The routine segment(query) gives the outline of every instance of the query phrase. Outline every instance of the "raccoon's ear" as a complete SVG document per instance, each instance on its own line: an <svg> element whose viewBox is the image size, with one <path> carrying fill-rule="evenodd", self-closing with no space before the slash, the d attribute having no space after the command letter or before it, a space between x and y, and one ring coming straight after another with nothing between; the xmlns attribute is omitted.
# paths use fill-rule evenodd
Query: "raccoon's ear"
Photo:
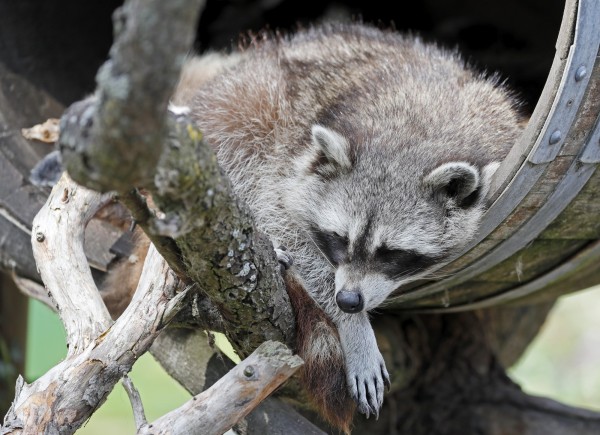
<svg viewBox="0 0 600 435"><path fill-rule="evenodd" d="M461 208L468 208L479 202L484 197L484 186L482 186L480 173L479 169L475 166L465 162L452 162L443 164L424 177L424 184L431 189L434 198L444 204L448 204L449 201L453 201L455 205Z"/></svg>
<svg viewBox="0 0 600 435"><path fill-rule="evenodd" d="M317 156L313 163L312 168L314 172L322 174L329 174L337 172L347 172L352 166L352 162L350 156L350 146L346 138L335 131L319 125L314 125L311 130L313 146L317 149Z"/></svg>

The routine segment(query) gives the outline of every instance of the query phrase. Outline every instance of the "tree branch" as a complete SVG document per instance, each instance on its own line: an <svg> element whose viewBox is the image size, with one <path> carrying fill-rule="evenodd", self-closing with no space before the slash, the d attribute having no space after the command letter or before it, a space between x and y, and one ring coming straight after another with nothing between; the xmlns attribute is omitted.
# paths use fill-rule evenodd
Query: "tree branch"
<svg viewBox="0 0 600 435"><path fill-rule="evenodd" d="M161 333L154 343L150 351L155 358L168 373L193 395L200 393L215 383L235 365L227 357L221 354L210 345L208 338L203 331L179 328L169 328ZM325 433L300 414L289 405L274 397L269 397L260 403L245 419L248 435L278 435L284 433L288 435L325 435Z"/></svg>
<svg viewBox="0 0 600 435"><path fill-rule="evenodd" d="M122 380L122 384L130 400L132 407L133 414L136 427L138 431L147 424L147 420L145 414L141 398L138 391L129 377L125 375Z"/></svg>
<svg viewBox="0 0 600 435"><path fill-rule="evenodd" d="M169 413L139 431L140 434L187 434L192 432L213 435L221 434L231 428L235 423L246 415L273 391L299 369L303 362L298 356L294 356L286 346L278 342L267 341L245 360L236 366L209 389L198 395L176 410Z"/></svg>
<svg viewBox="0 0 600 435"><path fill-rule="evenodd" d="M76 181L87 180L87 186L100 191L115 190L123 192L137 185L145 184L160 157L167 125L165 115L169 98L178 79L181 66L191 46L195 33L195 26L204 0L129 0L113 14L115 42L110 52L110 58L100 69L97 76L98 88L92 107L79 105L80 129L65 129L65 124L70 122L68 116L61 119L61 148L68 171ZM119 156L115 160L109 156Z"/></svg>
<svg viewBox="0 0 600 435"><path fill-rule="evenodd" d="M117 322L113 324L93 282L83 250L83 232L86 223L100 206L109 199L111 195L101 195L76 185L65 174L54 188L48 200L34 220L33 243L38 266L68 332L69 350L67 358L31 385L20 382L14 402L6 417L2 433L38 433L42 432L71 433L81 426L104 400L115 384L130 369L137 358L146 351L165 324L163 318L169 304L169 296L174 294L179 283L158 253L152 248L148 254L137 291L129 307Z"/></svg>
<svg viewBox="0 0 600 435"><path fill-rule="evenodd" d="M212 149L200 140L201 136L190 121L179 116L172 124L167 147L159 165L152 190L153 199L164 214L163 219L154 221L149 225L154 232L167 233L174 237L186 268L186 274L218 308L224 320L224 330L237 351L243 356L247 355L264 341L270 339L290 344L294 333L293 315L274 252L270 241L254 227L253 220L247 207L233 196L229 181L221 172Z"/></svg>
<svg viewBox="0 0 600 435"><path fill-rule="evenodd" d="M45 204L34 219L32 228L32 243L34 256L41 276L46 288L54 300L56 309L65 327L67 335L68 356L76 355L90 344L93 340L110 326L111 322L110 316L96 288L83 248L85 226L99 209L113 199L111 194L102 195L77 185L65 174L56 185Z"/></svg>
<svg viewBox="0 0 600 435"><path fill-rule="evenodd" d="M104 400L119 379L130 370L135 360L147 350L164 325L161 320L169 300L167 295L173 294L179 283L158 253L152 247L148 254L137 291L130 305L121 317L107 330L97 337L77 354L71 353L66 359L30 385L23 385L5 419L4 433L39 433L44 432L71 433L81 426ZM97 300L92 300L82 306L69 305L72 300L67 300L61 310L81 313ZM84 264L74 264L75 268L84 266ZM78 288L70 288L71 292L76 292Z"/></svg>
<svg viewBox="0 0 600 435"><path fill-rule="evenodd" d="M230 183L219 168L213 150L202 141L202 134L186 116L167 116L165 95L172 94L175 80L160 80L148 91L145 80L151 69L155 75L165 74L164 65L170 59L179 68L173 57L146 59L143 73L138 73L120 51L125 49L120 37L112 48L112 59L99 75L100 96L77 103L67 110L61 121L60 146L66 166L76 181L91 188L118 191L135 213L140 225L154 242L156 247L180 277L188 277L222 314L224 331L240 355L246 356L266 340L270 339L291 344L294 333L293 314L270 241L255 229L249 210L232 195ZM138 197L131 193L132 187L141 184L149 190L160 211L160 219L146 212ZM127 40L145 41L143 31L137 27L137 18L130 18L131 26L127 31ZM160 25L151 31L164 34L157 41L170 37L169 26ZM117 97L110 93L119 87L119 81L127 82L127 93ZM169 42L169 51L188 52L186 46ZM110 85L105 69L122 72ZM158 167L155 160L146 158L146 154L161 155ZM186 320L191 324L197 324L192 315ZM143 105L138 98L148 98ZM124 14L131 13L131 8L126 8ZM154 175L142 177L134 173ZM121 113L118 119L112 113ZM187 321L179 316L177 321ZM139 159L130 157L144 155Z"/></svg>

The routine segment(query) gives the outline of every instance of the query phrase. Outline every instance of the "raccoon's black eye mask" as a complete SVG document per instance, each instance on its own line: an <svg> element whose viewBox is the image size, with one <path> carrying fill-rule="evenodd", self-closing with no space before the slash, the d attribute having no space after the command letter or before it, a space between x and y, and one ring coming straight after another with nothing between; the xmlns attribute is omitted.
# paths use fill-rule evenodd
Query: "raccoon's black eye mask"
<svg viewBox="0 0 600 435"><path fill-rule="evenodd" d="M318 247L333 265L337 265L345 261L347 256L349 240L348 240L347 236L341 236L336 233L323 231L319 229L312 229L314 240Z"/></svg>
<svg viewBox="0 0 600 435"><path fill-rule="evenodd" d="M405 275L411 275L423 270L435 264L439 259L439 257L424 255L410 250L394 249L390 249L383 245L375 251L373 259L377 270L385 275L390 279L395 279Z"/></svg>

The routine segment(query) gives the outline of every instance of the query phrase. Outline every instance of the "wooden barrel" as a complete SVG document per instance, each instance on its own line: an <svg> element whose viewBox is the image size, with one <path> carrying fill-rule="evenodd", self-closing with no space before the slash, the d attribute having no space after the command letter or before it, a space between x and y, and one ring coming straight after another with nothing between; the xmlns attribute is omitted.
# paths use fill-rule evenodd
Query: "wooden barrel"
<svg viewBox="0 0 600 435"><path fill-rule="evenodd" d="M489 199L490 205L476 239L461 253L437 270L435 274L444 278L418 282L399 289L390 300L388 308L448 312L487 307L509 302L516 303L551 298L600 283L600 171L595 171L600 159L600 31L600 3L596 0L567 0L556 46L556 54L542 94L522 136L514 146L496 174Z"/></svg>

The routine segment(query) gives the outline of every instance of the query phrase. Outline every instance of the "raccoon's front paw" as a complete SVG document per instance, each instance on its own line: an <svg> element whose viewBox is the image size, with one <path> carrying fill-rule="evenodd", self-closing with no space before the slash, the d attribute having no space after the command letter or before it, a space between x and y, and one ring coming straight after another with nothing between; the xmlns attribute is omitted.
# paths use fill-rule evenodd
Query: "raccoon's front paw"
<svg viewBox="0 0 600 435"><path fill-rule="evenodd" d="M378 419L379 411L383 403L384 389L390 387L390 382L389 375L382 356L378 349L374 352L361 352L361 355L355 355L347 360L347 380L350 393L357 404L358 411L368 417L373 414Z"/></svg>
<svg viewBox="0 0 600 435"><path fill-rule="evenodd" d="M287 250L286 246L279 246L278 248L274 248L277 258L281 268L282 273L290 268L293 264L293 258L291 254Z"/></svg>

